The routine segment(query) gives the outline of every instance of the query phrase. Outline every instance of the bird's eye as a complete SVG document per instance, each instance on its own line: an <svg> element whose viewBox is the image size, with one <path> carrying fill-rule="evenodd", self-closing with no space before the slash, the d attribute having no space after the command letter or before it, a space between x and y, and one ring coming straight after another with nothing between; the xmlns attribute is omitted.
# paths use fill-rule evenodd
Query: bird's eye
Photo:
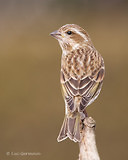
<svg viewBox="0 0 128 160"><path fill-rule="evenodd" d="M66 33L69 35L73 34L72 33L72 31L67 31Z"/></svg>

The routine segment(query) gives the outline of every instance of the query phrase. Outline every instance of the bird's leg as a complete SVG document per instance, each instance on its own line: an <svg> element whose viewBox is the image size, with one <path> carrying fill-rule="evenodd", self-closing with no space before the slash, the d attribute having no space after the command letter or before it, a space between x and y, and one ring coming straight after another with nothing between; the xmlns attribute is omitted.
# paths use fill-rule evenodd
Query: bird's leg
<svg viewBox="0 0 128 160"><path fill-rule="evenodd" d="M81 131L84 127L84 121L86 117L88 117L86 110L84 110L84 111L80 113L81 122L80 127L81 125Z"/></svg>
<svg viewBox="0 0 128 160"><path fill-rule="evenodd" d="M86 118L87 116L88 118L88 115L86 111L86 108L83 112Z"/></svg>

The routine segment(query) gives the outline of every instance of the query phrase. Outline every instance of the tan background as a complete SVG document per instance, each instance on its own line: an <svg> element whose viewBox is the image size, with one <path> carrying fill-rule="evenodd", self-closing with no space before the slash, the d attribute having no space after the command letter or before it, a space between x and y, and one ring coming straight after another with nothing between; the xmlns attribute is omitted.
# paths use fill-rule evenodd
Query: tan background
<svg viewBox="0 0 128 160"><path fill-rule="evenodd" d="M67 159L74 160L78 158L78 145L68 140L61 143L57 143L56 139L62 123L64 115L64 104L61 93L59 79L61 52L58 42L48 35L49 33L57 29L67 23L75 23L86 29L90 35L95 46L104 58L106 67L106 75L102 91L98 99L87 109L89 116L91 116L97 121L96 134L97 145L102 160L128 160L128 154L128 95L127 93L128 89L128 5L127 0L97 0L91 1L83 0L34 0L4 0L0 2L0 160L16 160L20 159L39 160L63 160ZM5 152L40 152L42 156L7 156Z"/></svg>

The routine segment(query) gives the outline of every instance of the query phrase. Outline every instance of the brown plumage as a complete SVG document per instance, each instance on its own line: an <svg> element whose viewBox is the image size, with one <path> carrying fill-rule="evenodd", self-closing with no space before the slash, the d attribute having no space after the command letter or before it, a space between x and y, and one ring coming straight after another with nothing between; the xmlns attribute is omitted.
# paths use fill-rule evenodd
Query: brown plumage
<svg viewBox="0 0 128 160"><path fill-rule="evenodd" d="M57 39L62 49L61 70L61 75L60 79L62 87L62 92L64 97L65 103L65 117L60 133L58 137L58 141L61 141L68 137L75 142L80 142L80 125L84 119L86 115L86 110L85 112L86 107L90 104L96 99L100 92L102 85L104 77L105 70L103 58L102 57L94 47L88 34L85 30L77 25L73 24L68 24L64 26L63 26L58 30L50 34Z"/></svg>

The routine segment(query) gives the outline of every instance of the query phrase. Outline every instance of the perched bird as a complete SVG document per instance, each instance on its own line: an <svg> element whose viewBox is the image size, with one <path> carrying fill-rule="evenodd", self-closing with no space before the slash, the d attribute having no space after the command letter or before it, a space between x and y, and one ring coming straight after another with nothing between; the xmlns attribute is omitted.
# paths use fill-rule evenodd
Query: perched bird
<svg viewBox="0 0 128 160"><path fill-rule="evenodd" d="M58 137L57 139L59 143L60 142L68 137L75 142L80 142L81 140L80 134L81 128L83 121L87 115L86 112L86 107L92 103L98 96L100 92L103 82L105 72L104 61L102 57L95 48L88 34L84 29L79 26L75 24L66 24L60 28L56 31L52 32L51 35L58 40L62 50L61 69L60 80L62 88L62 91L65 103L65 116L63 124Z"/></svg>

